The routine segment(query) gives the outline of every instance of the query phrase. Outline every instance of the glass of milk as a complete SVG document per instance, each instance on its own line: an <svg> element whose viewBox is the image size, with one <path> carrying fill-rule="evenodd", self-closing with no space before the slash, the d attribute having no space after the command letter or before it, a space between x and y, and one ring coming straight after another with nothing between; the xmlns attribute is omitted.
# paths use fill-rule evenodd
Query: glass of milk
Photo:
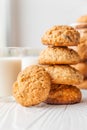
<svg viewBox="0 0 87 130"><path fill-rule="evenodd" d="M13 84L17 79L18 73L25 68L31 65L39 64L38 63L38 59L39 53L40 53L42 49L38 48L28 47L2 47L4 48L0 48L0 101L13 101L12 92L12 88Z"/></svg>
<svg viewBox="0 0 87 130"><path fill-rule="evenodd" d="M21 71L21 49L17 47L3 47L5 48L0 48L0 101L8 101L12 99L12 87L14 82L16 81L18 73Z"/></svg>

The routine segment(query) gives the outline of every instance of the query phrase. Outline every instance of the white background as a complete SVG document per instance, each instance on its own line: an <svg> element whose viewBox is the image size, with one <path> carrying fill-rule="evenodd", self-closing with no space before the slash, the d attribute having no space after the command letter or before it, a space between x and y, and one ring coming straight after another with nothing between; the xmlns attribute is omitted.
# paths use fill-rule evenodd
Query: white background
<svg viewBox="0 0 87 130"><path fill-rule="evenodd" d="M6 10L5 7L3 5L2 14L1 16L0 14L0 21L3 21L1 22L0 23L0 37L4 37L6 37L5 38L7 42L6 44L9 46L29 46L40 47L41 45L40 39L44 31L48 29L50 27L54 25L61 24L70 24L76 21L77 18L82 15L87 14L87 0L7 0L8 2ZM6 0L2 0L0 0L0 3L1 5L1 1L4 1L4 4L6 4ZM6 22L5 15L6 15L7 21L7 26L5 29ZM6 30L7 35L5 36L4 34ZM6 14L5 14L4 12L5 11L8 13ZM5 9L4 11L3 12L3 9ZM3 38L2 41L3 43ZM4 33L3 31L4 29ZM1 33L2 30L2 34ZM3 36L1 35L3 34Z"/></svg>

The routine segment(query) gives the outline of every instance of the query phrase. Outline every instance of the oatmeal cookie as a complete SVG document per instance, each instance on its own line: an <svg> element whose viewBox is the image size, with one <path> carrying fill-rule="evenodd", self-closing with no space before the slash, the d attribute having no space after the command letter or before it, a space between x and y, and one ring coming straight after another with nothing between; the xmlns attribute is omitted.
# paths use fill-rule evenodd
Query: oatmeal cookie
<svg viewBox="0 0 87 130"><path fill-rule="evenodd" d="M61 26L55 26L51 28L43 35L41 40L43 44L47 45L56 46L73 46L78 45L80 39L80 35L78 31L76 31L73 27L64 25L59 25Z"/></svg>
<svg viewBox="0 0 87 130"><path fill-rule="evenodd" d="M50 65L61 64L75 64L79 63L80 59L79 55L76 53L78 52L76 52L72 49L65 47L52 47L54 48L49 47L45 49L40 53L39 60L39 64L46 64Z"/></svg>
<svg viewBox="0 0 87 130"><path fill-rule="evenodd" d="M80 17L75 21L82 23L87 23L87 15L84 15Z"/></svg>
<svg viewBox="0 0 87 130"><path fill-rule="evenodd" d="M49 75L42 66L37 65L33 65L31 66L30 66L26 68L21 72L19 74L16 82L14 83L13 88L13 94L17 102L24 106L30 106L38 104L45 100L46 100L46 99L48 96L50 89L51 84L51 80Z"/></svg>
<svg viewBox="0 0 87 130"><path fill-rule="evenodd" d="M48 72L51 77L52 83L57 84L66 84L70 85L79 84L83 81L83 76L79 71L72 67L68 65L43 65L46 71Z"/></svg>
<svg viewBox="0 0 87 130"><path fill-rule="evenodd" d="M60 105L65 104L71 104L78 103L82 100L81 99L82 96L80 91L77 87L69 85L65 85L55 84L57 85L53 84L52 84L50 92L48 97L46 101L45 102L49 104L56 104L54 105L58 104L62 104Z"/></svg>

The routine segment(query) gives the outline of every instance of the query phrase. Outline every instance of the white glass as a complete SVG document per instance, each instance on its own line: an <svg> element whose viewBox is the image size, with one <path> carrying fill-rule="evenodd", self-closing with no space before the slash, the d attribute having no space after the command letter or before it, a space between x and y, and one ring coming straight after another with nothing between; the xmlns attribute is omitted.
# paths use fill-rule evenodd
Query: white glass
<svg viewBox="0 0 87 130"><path fill-rule="evenodd" d="M3 47L5 48L0 48L0 101L8 101L12 99L12 87L14 82L16 81L18 73L21 71L21 59L20 54L21 54L20 50L21 52L20 48L12 47Z"/></svg>
<svg viewBox="0 0 87 130"><path fill-rule="evenodd" d="M38 57L41 50L42 49L37 48L25 47L2 47L4 48L0 48L0 101L13 101L12 92L12 88L13 84L17 79L18 73L25 68L30 65L38 64Z"/></svg>

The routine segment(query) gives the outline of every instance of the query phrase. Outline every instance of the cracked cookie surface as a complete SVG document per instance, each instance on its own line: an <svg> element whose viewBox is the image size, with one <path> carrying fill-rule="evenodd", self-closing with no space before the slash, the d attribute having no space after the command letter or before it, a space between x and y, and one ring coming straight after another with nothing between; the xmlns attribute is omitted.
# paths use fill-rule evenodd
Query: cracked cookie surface
<svg viewBox="0 0 87 130"><path fill-rule="evenodd" d="M73 46L78 45L80 39L80 35L78 31L76 31L73 27L69 26L62 25L58 26L54 26L47 31L46 30L46 34L45 32L41 39L42 43L46 45L57 46Z"/></svg>
<svg viewBox="0 0 87 130"><path fill-rule="evenodd" d="M19 74L16 82L14 83L13 88L13 94L17 102L24 106L30 106L38 104L45 100L46 100L47 97L49 93L51 84L51 80L49 75L42 66L37 65L34 65L30 66L26 68L21 72Z"/></svg>
<svg viewBox="0 0 87 130"><path fill-rule="evenodd" d="M45 49L40 53L39 60L39 64L46 64L50 65L61 64L75 64L79 63L80 59L79 55L76 53L78 52L76 52L72 49L65 47L52 47L54 48L49 47Z"/></svg>
<svg viewBox="0 0 87 130"><path fill-rule="evenodd" d="M83 82L83 76L79 71L72 67L68 65L43 65L45 69L49 74L51 78L51 82L55 84L63 84L74 85L79 84Z"/></svg>

